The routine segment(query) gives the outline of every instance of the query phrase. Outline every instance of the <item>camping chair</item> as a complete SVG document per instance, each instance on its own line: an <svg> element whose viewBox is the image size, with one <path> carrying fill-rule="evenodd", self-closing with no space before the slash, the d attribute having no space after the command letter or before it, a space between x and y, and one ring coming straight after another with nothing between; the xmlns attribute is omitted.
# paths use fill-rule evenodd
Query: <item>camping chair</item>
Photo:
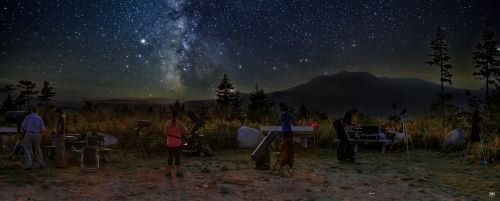
<svg viewBox="0 0 500 201"><path fill-rule="evenodd" d="M98 141L97 136L87 136L87 146L82 148L81 155L81 170L85 172L97 171L99 167L99 157L98 146L97 148Z"/></svg>

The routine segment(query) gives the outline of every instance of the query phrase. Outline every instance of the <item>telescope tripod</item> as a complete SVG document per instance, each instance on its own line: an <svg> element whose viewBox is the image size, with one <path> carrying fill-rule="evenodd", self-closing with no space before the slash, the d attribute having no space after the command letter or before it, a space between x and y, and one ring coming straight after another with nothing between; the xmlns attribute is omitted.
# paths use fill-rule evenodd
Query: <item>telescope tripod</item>
<svg viewBox="0 0 500 201"><path fill-rule="evenodd" d="M488 165L488 163L486 159L486 148L485 148L483 139L481 139L479 143L480 143L481 154L483 157L483 159L486 169ZM471 138L469 138L468 142L461 161L465 161L466 157L467 157L467 153L472 143L473 143Z"/></svg>
<svg viewBox="0 0 500 201"><path fill-rule="evenodd" d="M404 141L407 154L408 161L412 160L411 159L410 154L410 150L409 146L411 145L412 148L415 153L415 148L413 144L411 134L408 133L405 119L401 118L400 121ZM395 143L394 143L396 136L398 132L396 132L391 144L391 146L389 151L391 154L392 150L392 149ZM396 131L399 130L399 126L396 130Z"/></svg>
<svg viewBox="0 0 500 201"><path fill-rule="evenodd" d="M8 145L9 148L6 150L5 157L5 163L1 164L1 167L5 167L8 166L13 159L15 155L17 155L21 150L24 154L24 138L22 133L18 133L16 136L15 143L12 145ZM33 150L31 153L33 159L35 158L34 155Z"/></svg>
<svg viewBox="0 0 500 201"><path fill-rule="evenodd" d="M123 154L124 158L126 156L128 152L132 149L134 144L139 147L142 157L145 159L151 155L150 151L149 150L149 146L148 139L143 135L141 131L144 127L139 127L135 129L136 132L134 137L127 146L126 149L126 150Z"/></svg>

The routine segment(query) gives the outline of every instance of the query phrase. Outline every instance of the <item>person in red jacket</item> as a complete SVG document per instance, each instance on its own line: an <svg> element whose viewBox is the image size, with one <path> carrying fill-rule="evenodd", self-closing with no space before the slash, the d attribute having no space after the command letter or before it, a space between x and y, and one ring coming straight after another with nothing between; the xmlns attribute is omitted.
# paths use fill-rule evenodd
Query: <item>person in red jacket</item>
<svg viewBox="0 0 500 201"><path fill-rule="evenodd" d="M168 149L168 161L166 177L171 177L172 174L171 169L172 163L173 158L175 158L176 172L176 177L182 177L183 175L180 164L180 157L182 141L182 136L188 133L188 132L183 122L178 119L178 110L172 110L172 115L170 120L165 123L164 131L166 136L166 145Z"/></svg>

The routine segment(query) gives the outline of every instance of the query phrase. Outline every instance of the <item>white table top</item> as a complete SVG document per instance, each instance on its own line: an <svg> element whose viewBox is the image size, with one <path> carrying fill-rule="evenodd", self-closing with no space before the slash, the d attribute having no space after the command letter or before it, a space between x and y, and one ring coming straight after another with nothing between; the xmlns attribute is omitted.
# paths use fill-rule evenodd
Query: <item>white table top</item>
<svg viewBox="0 0 500 201"><path fill-rule="evenodd" d="M313 132L314 130L312 126L292 126L292 132ZM272 125L270 126L260 126L260 130L263 132L273 131L274 132L280 132L282 131L282 127L280 126L276 126Z"/></svg>

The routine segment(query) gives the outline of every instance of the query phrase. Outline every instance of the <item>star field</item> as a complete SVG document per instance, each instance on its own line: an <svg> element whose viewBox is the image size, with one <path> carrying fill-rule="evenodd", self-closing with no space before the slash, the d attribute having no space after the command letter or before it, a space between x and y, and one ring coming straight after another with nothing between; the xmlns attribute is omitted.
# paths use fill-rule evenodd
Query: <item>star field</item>
<svg viewBox="0 0 500 201"><path fill-rule="evenodd" d="M481 34L484 18L492 19L497 35L500 36L499 4L494 1L466 0L435 1L431 0L415 1L405 0L381 1L267 0L163 0L159 1L115 0L98 1L69 0L39 1L5 0L0 5L0 84L16 82L21 79L53 82L61 97L177 97L187 99L214 97L214 89L223 73L227 73L240 90L248 93L257 82L267 91L283 89L300 84L315 76L335 73L342 70L369 72L378 76L401 77L417 77L432 81L438 81L437 71L425 63L436 27L442 25L446 27L457 87L478 88L478 81L471 77L471 53Z"/></svg>

